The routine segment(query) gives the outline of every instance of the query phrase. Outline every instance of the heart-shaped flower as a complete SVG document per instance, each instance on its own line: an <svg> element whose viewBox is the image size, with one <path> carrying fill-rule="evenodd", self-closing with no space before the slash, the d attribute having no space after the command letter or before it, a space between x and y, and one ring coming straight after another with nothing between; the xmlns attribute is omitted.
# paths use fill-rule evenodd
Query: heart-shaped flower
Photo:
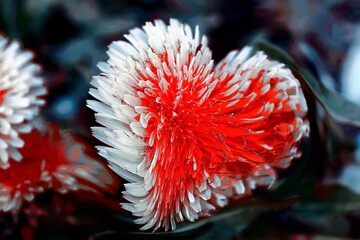
<svg viewBox="0 0 360 240"><path fill-rule="evenodd" d="M19 162L22 158L17 149L23 147L24 142L19 135L25 133L29 133L32 127L29 121L33 119L39 112L39 108L46 102L40 98L47 92L43 85L43 79L38 76L41 70L40 66L31 62L33 57L33 53L29 51L22 51L20 43L16 41L9 43L7 39L0 35L0 167L5 168L9 167L9 157Z"/></svg>
<svg viewBox="0 0 360 240"><path fill-rule="evenodd" d="M123 203L123 207L139 217L135 222L143 225L142 230L162 227L175 229L177 222L186 219L193 221L200 216L207 215L218 206L224 206L230 197L241 197L247 195L257 186L270 186L276 178L275 168L286 168L293 159L302 155L298 149L300 140L308 134L309 127L305 118L307 106L299 83L290 70L280 63L269 60L263 52L254 53L249 46L240 51L232 51L215 68L205 37L200 38L198 27L193 35L191 28L172 19L168 26L162 21L158 20L153 23L147 22L142 29L137 28L130 30L130 34L124 36L129 42L121 41L113 42L108 50L109 59L107 63L100 63L99 68L103 73L93 78L92 84L95 88L90 90L90 94L100 101L88 101L88 106L96 112L96 121L105 127L93 127L93 135L109 146L98 148L100 154L108 160L111 168L122 177L130 182L125 185L126 190L122 196L131 203Z"/></svg>

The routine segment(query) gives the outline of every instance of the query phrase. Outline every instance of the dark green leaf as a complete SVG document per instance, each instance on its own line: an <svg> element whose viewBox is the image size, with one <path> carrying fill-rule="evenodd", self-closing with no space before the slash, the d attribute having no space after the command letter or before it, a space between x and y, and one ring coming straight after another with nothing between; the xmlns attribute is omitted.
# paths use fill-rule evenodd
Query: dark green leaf
<svg viewBox="0 0 360 240"><path fill-rule="evenodd" d="M360 196L353 192L349 189L341 185L335 184L318 185L315 190L312 196L296 203L292 207L291 213L293 217L302 222L318 228L322 233L332 235L343 235L347 233L348 225L348 221L346 217L349 212L359 210L360 208Z"/></svg>
<svg viewBox="0 0 360 240"><path fill-rule="evenodd" d="M281 49L275 46L270 43L263 40L256 40L251 44L255 49L263 51L271 58L285 64L290 68L291 68L294 74L300 81L304 90L308 91L323 107L326 111L337 123L353 125L354 126L360 127L360 107L355 104L340 94L329 89L319 81L318 81L306 70L298 66L294 60L285 52Z"/></svg>
<svg viewBox="0 0 360 240"><path fill-rule="evenodd" d="M146 239L150 238L161 239L199 239L199 240L212 238L217 239L230 239L235 235L241 232L245 228L246 228L253 218L264 211L281 209L287 207L293 203L299 198L294 197L293 198L281 199L280 201L270 202L263 201L256 199L246 199L239 201L220 210L210 218L204 218L199 220L194 223L190 223L190 222L178 224L178 230L166 232L156 232L126 231L122 231L119 229L115 231L106 231L94 235L93 238L97 240L126 238L139 239Z"/></svg>

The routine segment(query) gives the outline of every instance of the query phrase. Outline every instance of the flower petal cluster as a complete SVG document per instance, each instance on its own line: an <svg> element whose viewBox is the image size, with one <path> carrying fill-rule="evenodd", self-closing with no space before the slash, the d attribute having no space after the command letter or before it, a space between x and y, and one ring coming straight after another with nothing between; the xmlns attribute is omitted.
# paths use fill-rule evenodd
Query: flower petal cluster
<svg viewBox="0 0 360 240"><path fill-rule="evenodd" d="M263 52L255 52L249 47L231 52L215 66L206 38L200 36L198 28L193 32L189 26L172 19L168 25L158 19L155 23L148 22L141 28L132 29L125 37L128 41L115 41L109 47L107 63L99 63L101 74L93 78L90 94L98 100L88 100L88 106L96 112L96 119L103 127L92 127L94 136L107 145L98 147L99 154L108 160L111 168L130 183L125 184L124 197L129 203L123 203L123 207L139 218L135 222L143 225L142 230L161 227L175 229L176 223L185 219L193 221L228 203L229 198L244 197L258 186L271 186L276 179L276 169L283 169L289 166L290 162L301 155L299 148L300 140L308 135L309 127L306 119L307 105L299 83L290 70L280 63L269 59Z"/></svg>
<svg viewBox="0 0 360 240"><path fill-rule="evenodd" d="M39 65L32 62L33 56L32 52L21 49L20 43L16 41L10 43L5 37L0 35L0 168L9 168L9 158L19 161L23 158L19 153L18 149L24 146L24 141L21 139L20 134L29 133L32 128L30 121L39 114L39 109L45 102L41 97L47 93L44 87L44 81L39 75L41 68Z"/></svg>
<svg viewBox="0 0 360 240"><path fill-rule="evenodd" d="M25 142L24 147L19 150L23 157L23 161L12 163L11 167L6 169L0 169L0 211L9 212L7 211L17 212L21 207L24 201L32 201L36 195L50 189L62 194L71 191L84 191L97 194L104 192L114 193L118 187L118 182L112 173L100 162L91 156L91 147L69 131L62 132L57 125L49 124L43 132L37 129L33 129L31 133L23 135L22 138Z"/></svg>

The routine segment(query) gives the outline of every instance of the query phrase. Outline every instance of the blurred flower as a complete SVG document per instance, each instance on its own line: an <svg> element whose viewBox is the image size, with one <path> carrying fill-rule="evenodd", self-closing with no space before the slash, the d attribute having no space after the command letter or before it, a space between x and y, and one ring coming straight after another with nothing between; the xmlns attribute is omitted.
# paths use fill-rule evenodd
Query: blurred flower
<svg viewBox="0 0 360 240"><path fill-rule="evenodd" d="M110 57L107 63L100 63L99 67L103 73L93 79L91 93L98 101L88 101L88 105L96 112L96 120L105 127L93 127L93 135L111 147L98 147L100 155L105 157L114 171L130 182L125 187L124 197L131 203L124 203L123 207L139 217L135 222L143 225L142 230L162 227L175 229L177 221L189 220L193 221L200 216L207 215L218 206L225 206L229 197L242 197L248 194L258 185L271 186L276 178L275 168L287 168L292 159L301 156L298 146L301 139L308 134L308 124L304 117L307 112L307 105L298 81L283 64L268 60L264 53L258 52L252 55L252 49L247 47L240 51L233 51L214 68L206 37L200 38L198 27L193 35L191 28L171 19L169 27L159 20L153 24L149 22L141 29L137 28L130 30L130 34L125 36L130 43L119 41L111 43L108 53Z"/></svg>
<svg viewBox="0 0 360 240"><path fill-rule="evenodd" d="M38 76L41 69L39 65L32 63L33 53L21 50L20 42L15 41L9 44L7 39L0 35L0 167L5 168L9 167L8 158L18 161L22 159L17 149L23 146L24 142L19 135L21 133L29 133L32 128L29 122L38 114L40 105L41 107L45 101L39 98L46 93L43 83L43 79Z"/></svg>
<svg viewBox="0 0 360 240"><path fill-rule="evenodd" d="M117 181L105 167L105 166L94 159L88 153L87 145L70 132L61 132L58 126L54 125L48 125L45 132L41 133L39 130L35 129L29 134L22 137L25 142L25 146L19 150L23 157L22 162L14 162L10 168L6 169L0 169L0 210L5 212L10 211L17 212L21 206L24 200L28 201L32 201L36 194L43 192L48 189L53 189L60 193L66 193L70 191L82 190L98 194L102 191L113 192L116 190Z"/></svg>

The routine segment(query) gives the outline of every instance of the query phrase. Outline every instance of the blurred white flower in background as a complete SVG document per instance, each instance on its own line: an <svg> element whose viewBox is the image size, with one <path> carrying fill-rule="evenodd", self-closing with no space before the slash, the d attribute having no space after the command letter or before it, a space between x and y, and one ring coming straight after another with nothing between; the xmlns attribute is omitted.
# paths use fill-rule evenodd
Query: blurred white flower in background
<svg viewBox="0 0 360 240"><path fill-rule="evenodd" d="M354 35L354 39L350 48L343 66L342 77L341 81L342 85L342 91L344 95L349 99L360 105L360 27L358 24Z"/></svg>
<svg viewBox="0 0 360 240"><path fill-rule="evenodd" d="M0 35L0 167L5 168L9 167L9 159L20 161L22 157L17 149L23 147L24 143L18 134L23 133L29 133L32 128L30 122L34 117L38 115L40 106L44 105L45 101L40 98L47 92L43 85L44 81L39 75L41 68L38 64L32 63L33 53L29 51L22 50L19 42L15 41L10 43L5 37Z"/></svg>

